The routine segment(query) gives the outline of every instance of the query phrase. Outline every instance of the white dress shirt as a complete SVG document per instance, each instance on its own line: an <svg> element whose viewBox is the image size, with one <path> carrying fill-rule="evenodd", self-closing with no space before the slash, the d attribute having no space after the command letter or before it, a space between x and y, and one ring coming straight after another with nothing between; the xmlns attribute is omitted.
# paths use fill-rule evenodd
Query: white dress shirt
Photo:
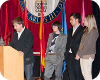
<svg viewBox="0 0 100 80"><path fill-rule="evenodd" d="M19 40L22 33L25 29L25 25L23 29L20 33L18 32L17 31L18 35L18 40Z"/></svg>

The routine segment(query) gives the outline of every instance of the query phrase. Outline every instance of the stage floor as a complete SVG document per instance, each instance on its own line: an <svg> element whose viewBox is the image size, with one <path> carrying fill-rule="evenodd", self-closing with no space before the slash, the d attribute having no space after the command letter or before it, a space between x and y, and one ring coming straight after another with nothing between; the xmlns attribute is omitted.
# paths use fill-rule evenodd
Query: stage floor
<svg viewBox="0 0 100 80"><path fill-rule="evenodd" d="M45 79L40 79L37 77L33 79L36 80L43 80ZM26 80L25 77L24 80ZM51 80L52 80L52 79L51 78Z"/></svg>

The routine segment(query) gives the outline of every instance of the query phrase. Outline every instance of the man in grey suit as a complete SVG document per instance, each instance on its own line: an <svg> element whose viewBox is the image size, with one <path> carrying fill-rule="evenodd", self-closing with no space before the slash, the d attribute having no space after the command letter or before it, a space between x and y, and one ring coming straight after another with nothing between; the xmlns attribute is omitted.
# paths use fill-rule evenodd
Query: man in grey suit
<svg viewBox="0 0 100 80"><path fill-rule="evenodd" d="M51 78L54 71L55 69L55 77L56 75L55 80L61 80L61 75L63 63L64 58L64 54L66 46L67 40L67 36L65 34L61 33L61 23L59 21L55 21L52 25L53 33L50 33L49 36L47 46L45 60L45 69L44 80L50 80L50 78Z"/></svg>

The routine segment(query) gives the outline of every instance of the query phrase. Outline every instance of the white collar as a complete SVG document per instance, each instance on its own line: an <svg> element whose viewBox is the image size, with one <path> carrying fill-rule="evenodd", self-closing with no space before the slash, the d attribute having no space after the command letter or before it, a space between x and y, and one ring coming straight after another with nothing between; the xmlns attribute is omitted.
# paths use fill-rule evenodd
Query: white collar
<svg viewBox="0 0 100 80"><path fill-rule="evenodd" d="M19 40L21 35L25 29L25 25L23 29L20 33L18 32L17 31L18 35L18 40Z"/></svg>
<svg viewBox="0 0 100 80"><path fill-rule="evenodd" d="M18 34L22 34L22 33L25 29L25 25L23 29L21 32L17 32Z"/></svg>
<svg viewBox="0 0 100 80"><path fill-rule="evenodd" d="M77 27L73 27L73 28L72 37L73 35L77 29L80 25L80 23Z"/></svg>
<svg viewBox="0 0 100 80"><path fill-rule="evenodd" d="M79 24L78 26L72 28L75 30L81 25Z"/></svg>

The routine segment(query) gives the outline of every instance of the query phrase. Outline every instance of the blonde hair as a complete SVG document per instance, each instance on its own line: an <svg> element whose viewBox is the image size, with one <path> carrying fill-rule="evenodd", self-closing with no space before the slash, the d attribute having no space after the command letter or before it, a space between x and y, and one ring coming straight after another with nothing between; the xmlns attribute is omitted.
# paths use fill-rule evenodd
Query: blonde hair
<svg viewBox="0 0 100 80"><path fill-rule="evenodd" d="M88 25L87 27L89 28L87 28L88 30L87 29L88 33L93 29L96 29L98 31L95 18L93 14L89 14L91 15L86 15L85 17L87 21ZM84 29L84 31L85 31L85 30Z"/></svg>
<svg viewBox="0 0 100 80"><path fill-rule="evenodd" d="M89 14L91 15L86 15L85 17L87 21L88 25L84 30L84 33L81 39L80 46L79 45L79 50L82 50L82 41L85 35L89 33L92 29L96 29L96 30L98 34L98 31L95 18L93 14Z"/></svg>

